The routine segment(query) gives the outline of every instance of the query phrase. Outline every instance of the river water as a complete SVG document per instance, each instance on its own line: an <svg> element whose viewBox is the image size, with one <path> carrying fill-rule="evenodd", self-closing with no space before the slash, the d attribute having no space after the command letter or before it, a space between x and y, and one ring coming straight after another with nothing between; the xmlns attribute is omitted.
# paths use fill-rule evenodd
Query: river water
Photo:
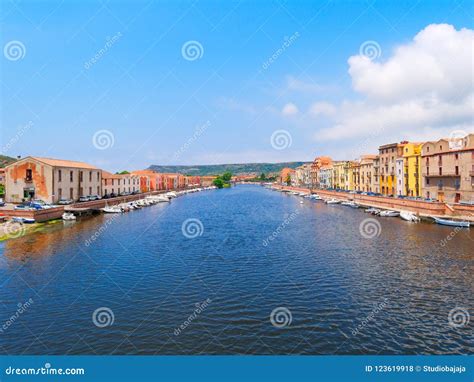
<svg viewBox="0 0 474 382"><path fill-rule="evenodd" d="M190 194L165 203L119 215L104 215L68 224L61 222L49 225L40 232L0 243L0 352L6 354L473 354L473 315L473 290L474 230L458 230L426 223L414 224L395 218L374 218L362 211L338 205L333 206L272 191L256 185L242 185L233 188Z"/></svg>

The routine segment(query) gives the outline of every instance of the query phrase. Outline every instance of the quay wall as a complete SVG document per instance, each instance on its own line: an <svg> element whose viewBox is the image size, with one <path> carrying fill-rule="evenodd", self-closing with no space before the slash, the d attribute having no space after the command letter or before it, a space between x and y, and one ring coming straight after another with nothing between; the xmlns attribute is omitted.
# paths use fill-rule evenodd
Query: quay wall
<svg viewBox="0 0 474 382"><path fill-rule="evenodd" d="M356 194L319 189L315 189L311 190L306 188L287 186L275 186L272 188L280 189L284 189L297 192L316 193L323 197L330 198L336 198L342 200L352 200L364 206L401 211L403 210L412 212L421 216L442 216L461 217L470 220L474 220L474 206L466 205L454 205L451 209L447 208L446 204L441 202L436 202L418 201L406 199L393 198L381 196L372 196Z"/></svg>

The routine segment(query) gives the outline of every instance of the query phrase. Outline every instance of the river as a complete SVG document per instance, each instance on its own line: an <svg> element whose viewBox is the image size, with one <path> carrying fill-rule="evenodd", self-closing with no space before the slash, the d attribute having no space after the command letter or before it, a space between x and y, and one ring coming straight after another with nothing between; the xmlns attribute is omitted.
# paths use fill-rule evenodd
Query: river
<svg viewBox="0 0 474 382"><path fill-rule="evenodd" d="M254 185L240 185L229 189L205 191L180 197L164 203L119 215L103 215L75 222L50 224L40 232L0 243L0 353L9 354L473 354L473 319L468 316L473 310L473 230L459 230L427 223L413 224L397 218L375 218L359 210L283 194Z"/></svg>

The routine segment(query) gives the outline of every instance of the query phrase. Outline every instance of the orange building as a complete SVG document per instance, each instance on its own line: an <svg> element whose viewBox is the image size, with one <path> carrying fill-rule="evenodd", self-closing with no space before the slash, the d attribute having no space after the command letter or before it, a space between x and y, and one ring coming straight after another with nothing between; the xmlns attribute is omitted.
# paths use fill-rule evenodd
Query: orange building
<svg viewBox="0 0 474 382"><path fill-rule="evenodd" d="M280 173L279 180L280 183L283 184L287 184L289 179L291 182L291 176L295 174L295 170L290 168L283 168Z"/></svg>

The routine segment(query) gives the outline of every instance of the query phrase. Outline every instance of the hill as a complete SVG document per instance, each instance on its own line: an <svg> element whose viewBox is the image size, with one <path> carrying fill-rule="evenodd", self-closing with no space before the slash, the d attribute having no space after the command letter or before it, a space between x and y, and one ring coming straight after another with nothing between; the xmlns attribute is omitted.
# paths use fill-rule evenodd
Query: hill
<svg viewBox="0 0 474 382"><path fill-rule="evenodd" d="M214 175L221 174L229 170L233 175L254 173L259 174L263 173L268 174L280 172L284 167L295 168L307 162L283 162L281 163L253 163L233 164L205 165L183 166L182 165L172 166L152 165L148 168L154 171L164 173L180 173L188 175Z"/></svg>
<svg viewBox="0 0 474 382"><path fill-rule="evenodd" d="M0 168L2 168L16 161L16 159L8 156L0 155Z"/></svg>

